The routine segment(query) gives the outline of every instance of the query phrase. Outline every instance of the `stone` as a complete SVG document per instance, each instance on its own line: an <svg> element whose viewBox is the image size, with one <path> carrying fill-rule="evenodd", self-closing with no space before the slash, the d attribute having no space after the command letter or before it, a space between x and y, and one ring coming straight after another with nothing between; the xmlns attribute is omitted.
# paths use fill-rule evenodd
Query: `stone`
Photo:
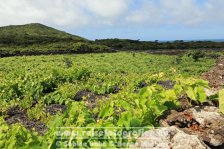
<svg viewBox="0 0 224 149"><path fill-rule="evenodd" d="M212 96L218 93L218 91L217 90L213 90L205 88L204 89L204 90L207 96L208 97Z"/></svg>
<svg viewBox="0 0 224 149"><path fill-rule="evenodd" d="M164 119L160 120L160 124L163 126L175 126L179 128L185 132L189 134L196 135L200 138L207 144L208 144L213 147L219 147L224 148L224 114L220 113L218 108L214 106L196 106L196 107L185 110L183 112L171 111L171 113Z"/></svg>
<svg viewBox="0 0 224 149"><path fill-rule="evenodd" d="M144 149L171 149L169 148L176 149L209 149L209 147L205 144L203 142L197 135L190 135L181 130L174 126L170 126L172 127L162 127L157 129L153 129L145 132L139 139L138 137L136 144L130 148L137 149L135 148Z"/></svg>

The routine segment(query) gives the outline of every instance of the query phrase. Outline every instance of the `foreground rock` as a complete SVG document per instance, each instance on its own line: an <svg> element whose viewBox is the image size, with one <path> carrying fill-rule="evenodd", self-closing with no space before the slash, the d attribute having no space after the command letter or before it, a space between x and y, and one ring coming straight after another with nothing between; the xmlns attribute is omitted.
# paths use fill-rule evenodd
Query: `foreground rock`
<svg viewBox="0 0 224 149"><path fill-rule="evenodd" d="M207 98L208 97L215 95L219 92L219 90L215 90L204 88L204 90L206 94Z"/></svg>
<svg viewBox="0 0 224 149"><path fill-rule="evenodd" d="M178 127L185 132L189 134L197 135L198 136L207 144L213 148L214 147L221 148L219 149L224 148L224 115L220 113L219 112L217 107L210 106L207 106L203 107L197 107L188 109L182 112L172 111L171 110L171 114L167 116L168 117L164 120L160 120L160 124L163 126L174 126Z"/></svg>
<svg viewBox="0 0 224 149"><path fill-rule="evenodd" d="M203 142L197 135L191 135L187 134L181 130L176 127L172 126L173 127L165 127L148 131L143 134L137 141L135 146L134 146L130 148L137 149L135 148L146 149L184 149L208 149L209 147L205 144Z"/></svg>

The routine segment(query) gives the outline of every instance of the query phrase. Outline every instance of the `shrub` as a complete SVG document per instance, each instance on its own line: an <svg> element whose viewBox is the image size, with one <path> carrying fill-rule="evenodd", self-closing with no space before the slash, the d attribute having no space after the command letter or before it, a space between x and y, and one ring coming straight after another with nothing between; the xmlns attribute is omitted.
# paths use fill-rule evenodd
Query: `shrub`
<svg viewBox="0 0 224 149"><path fill-rule="evenodd" d="M204 58L205 56L205 52L200 50L193 50L187 53L188 58L189 57L191 57L195 60L193 61L197 61L201 58Z"/></svg>

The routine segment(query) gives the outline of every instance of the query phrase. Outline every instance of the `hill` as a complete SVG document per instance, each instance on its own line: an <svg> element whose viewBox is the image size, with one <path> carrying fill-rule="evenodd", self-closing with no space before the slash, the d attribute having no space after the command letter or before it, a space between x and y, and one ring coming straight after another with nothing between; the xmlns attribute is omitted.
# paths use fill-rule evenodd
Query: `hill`
<svg viewBox="0 0 224 149"><path fill-rule="evenodd" d="M29 55L52 54L60 54L79 53L102 52L107 52L111 50L107 46L95 45L93 42L81 37L64 32L44 25L37 23L30 23L32 24L20 25L15 25L0 27L0 57L12 56L23 55Z"/></svg>
<svg viewBox="0 0 224 149"><path fill-rule="evenodd" d="M67 32L60 31L56 29L37 23L30 23L32 24L20 25L14 25L2 27L0 27L0 44L5 44L14 45L12 44L19 45L29 44L42 43L49 43L63 41L87 41L84 38L66 33Z"/></svg>

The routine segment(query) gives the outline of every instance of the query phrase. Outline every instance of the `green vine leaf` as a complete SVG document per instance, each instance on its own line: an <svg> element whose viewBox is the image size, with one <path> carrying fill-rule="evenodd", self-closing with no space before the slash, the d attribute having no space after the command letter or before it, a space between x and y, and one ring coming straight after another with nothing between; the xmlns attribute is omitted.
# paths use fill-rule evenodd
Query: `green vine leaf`
<svg viewBox="0 0 224 149"><path fill-rule="evenodd" d="M200 87L195 87L195 89L194 89L198 97L198 99L200 102L201 103L205 102L207 98L206 94L203 87L199 86Z"/></svg>
<svg viewBox="0 0 224 149"><path fill-rule="evenodd" d="M186 93L188 96L190 98L195 101L196 101L196 96L194 91L192 87L188 87L186 91Z"/></svg>
<svg viewBox="0 0 224 149"><path fill-rule="evenodd" d="M219 94L219 108L222 113L224 113L224 89L220 91Z"/></svg>

